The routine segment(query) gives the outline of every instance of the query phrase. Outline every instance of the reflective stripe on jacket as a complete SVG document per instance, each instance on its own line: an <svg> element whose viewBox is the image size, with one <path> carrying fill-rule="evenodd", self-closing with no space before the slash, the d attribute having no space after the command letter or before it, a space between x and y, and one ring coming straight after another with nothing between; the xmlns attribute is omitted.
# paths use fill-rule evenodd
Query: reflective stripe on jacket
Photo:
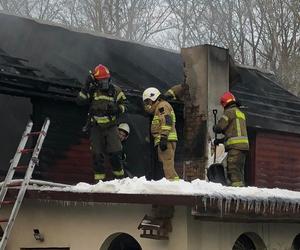
<svg viewBox="0 0 300 250"><path fill-rule="evenodd" d="M242 150L249 150L249 143L247 134L246 119L245 114L234 104L227 107L224 109L224 113L223 115L218 122L217 127L218 129L222 130L222 132L225 136L225 145L226 149L230 149L232 148Z"/></svg>
<svg viewBox="0 0 300 250"><path fill-rule="evenodd" d="M152 135L154 138L154 146L158 145L162 136L166 136L168 139L168 141L176 141L178 140L175 126L176 122L176 117L174 111L172 107L168 102L163 100L159 100L155 108L154 115L151 125L151 131Z"/></svg>
<svg viewBox="0 0 300 250"><path fill-rule="evenodd" d="M117 116L108 114L109 106L113 106L117 105L120 111L120 113L124 113L126 110L126 97L120 87L111 84L107 91L97 90L90 92L86 89L87 87L82 88L78 95L78 99L90 104L91 120L95 122L99 125L105 127L109 127L116 124ZM88 84L85 85L88 86Z"/></svg>

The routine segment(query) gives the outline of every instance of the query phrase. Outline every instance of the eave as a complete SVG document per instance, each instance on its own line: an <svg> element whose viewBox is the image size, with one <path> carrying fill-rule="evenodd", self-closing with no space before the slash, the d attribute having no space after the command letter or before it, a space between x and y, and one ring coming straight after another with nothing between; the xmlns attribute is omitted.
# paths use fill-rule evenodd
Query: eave
<svg viewBox="0 0 300 250"><path fill-rule="evenodd" d="M57 191L28 190L25 196L25 199L32 200L42 200L75 203L103 203L126 204L148 204L182 206L185 206L191 209L191 213L195 218L203 220L213 221L242 222L252 223L259 222L286 223L300 223L300 205L278 200L271 202L270 201L264 202L253 200L248 200L220 199L213 197L194 195L140 194L103 193L87 193L83 192L77 193L73 192ZM14 196L17 194L17 190L10 190L8 194Z"/></svg>

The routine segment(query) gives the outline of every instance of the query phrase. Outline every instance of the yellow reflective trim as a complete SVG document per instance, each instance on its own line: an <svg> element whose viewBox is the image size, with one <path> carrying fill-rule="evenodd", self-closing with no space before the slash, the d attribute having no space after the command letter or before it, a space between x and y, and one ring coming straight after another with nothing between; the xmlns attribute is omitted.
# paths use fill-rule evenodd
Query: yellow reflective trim
<svg viewBox="0 0 300 250"><path fill-rule="evenodd" d="M241 134L242 136L241 131L240 120L238 119L236 119L237 134L240 138Z"/></svg>
<svg viewBox="0 0 300 250"><path fill-rule="evenodd" d="M175 132L170 132L168 136L168 140L171 141L177 141L178 140L177 133Z"/></svg>
<svg viewBox="0 0 300 250"><path fill-rule="evenodd" d="M160 127L162 128L160 129L165 130L171 130L173 128L170 126L164 125Z"/></svg>
<svg viewBox="0 0 300 250"><path fill-rule="evenodd" d="M241 181L237 182L232 182L231 185L233 187L244 187L244 183Z"/></svg>
<svg viewBox="0 0 300 250"><path fill-rule="evenodd" d="M103 95L97 95L95 92L94 96L94 100L101 100L114 101L114 98L112 97L107 96Z"/></svg>
<svg viewBox="0 0 300 250"><path fill-rule="evenodd" d="M121 113L124 113L125 111L125 106L123 105L119 105L119 106L121 109Z"/></svg>
<svg viewBox="0 0 300 250"><path fill-rule="evenodd" d="M122 91L117 95L117 101L118 101L122 98L124 101L126 98L126 97Z"/></svg>
<svg viewBox="0 0 300 250"><path fill-rule="evenodd" d="M79 94L80 97L84 99L86 99L90 96L89 95L85 95L84 93L80 91Z"/></svg>
<svg viewBox="0 0 300 250"><path fill-rule="evenodd" d="M112 171L112 172L115 176L119 177L124 175L124 170L123 169L119 171Z"/></svg>
<svg viewBox="0 0 300 250"><path fill-rule="evenodd" d="M224 114L221 118L225 119L227 121L230 119L225 115Z"/></svg>
<svg viewBox="0 0 300 250"><path fill-rule="evenodd" d="M93 116L93 118L97 123L101 124L108 123L112 121L115 121L116 119L116 117L114 116L110 117L106 116L101 117Z"/></svg>
<svg viewBox="0 0 300 250"><path fill-rule="evenodd" d="M173 123L176 123L176 116L174 112L175 111L171 111L171 116Z"/></svg>
<svg viewBox="0 0 300 250"><path fill-rule="evenodd" d="M160 120L158 116L154 116L152 122L153 125L155 125L159 124Z"/></svg>
<svg viewBox="0 0 300 250"><path fill-rule="evenodd" d="M160 137L161 139L160 135L158 135L154 137L154 143L155 147L160 141Z"/></svg>
<svg viewBox="0 0 300 250"><path fill-rule="evenodd" d="M240 119L245 120L245 114L239 110L236 110L236 117Z"/></svg>
<svg viewBox="0 0 300 250"><path fill-rule="evenodd" d="M244 137L236 137L234 138L230 138L226 141L226 145L241 144L249 144L248 138L242 139Z"/></svg>
<svg viewBox="0 0 300 250"><path fill-rule="evenodd" d="M97 180L101 180L105 179L106 175L105 174L101 174L95 173L94 175L94 179Z"/></svg>
<svg viewBox="0 0 300 250"><path fill-rule="evenodd" d="M176 96L173 90L171 89L170 89L166 92L168 93L172 96L174 100L176 100Z"/></svg>
<svg viewBox="0 0 300 250"><path fill-rule="evenodd" d="M171 179L168 180L170 181L179 181L181 179L177 176Z"/></svg>

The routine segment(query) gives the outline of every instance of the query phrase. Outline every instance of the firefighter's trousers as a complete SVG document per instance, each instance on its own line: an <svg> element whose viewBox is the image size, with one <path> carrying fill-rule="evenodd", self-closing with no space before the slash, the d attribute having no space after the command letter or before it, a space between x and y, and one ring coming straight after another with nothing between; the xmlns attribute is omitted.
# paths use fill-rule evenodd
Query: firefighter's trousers
<svg viewBox="0 0 300 250"><path fill-rule="evenodd" d="M160 147L158 145L158 151L157 149L158 155L158 160L162 163L163 167L164 174L166 179L173 180L179 179L178 178L178 176L175 170L174 165L174 159L176 147L176 142L168 142L167 144L167 148L165 151L161 151Z"/></svg>
<svg viewBox="0 0 300 250"><path fill-rule="evenodd" d="M116 177L121 177L124 175L122 163L122 145L119 138L117 126L113 126L108 128L102 128L94 124L91 128L90 138L91 144L91 148L93 156L94 172L98 174L105 174L104 161L104 155L108 155L112 167L113 173Z"/></svg>
<svg viewBox="0 0 300 250"><path fill-rule="evenodd" d="M234 149L230 149L228 150L227 161L227 174L232 186L243 186L245 185L244 180L244 168L247 151L240 150Z"/></svg>

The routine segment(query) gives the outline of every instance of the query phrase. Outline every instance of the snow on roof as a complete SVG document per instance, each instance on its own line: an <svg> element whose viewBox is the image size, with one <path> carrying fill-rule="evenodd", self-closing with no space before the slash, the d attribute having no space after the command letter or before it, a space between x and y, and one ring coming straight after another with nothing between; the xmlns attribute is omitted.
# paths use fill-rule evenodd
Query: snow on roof
<svg viewBox="0 0 300 250"><path fill-rule="evenodd" d="M175 181L166 180L165 178L158 181L147 181L144 176L139 178L135 177L133 179L127 178L119 180L114 180L105 182L101 181L94 185L81 182L74 186L64 185L60 186L54 183L48 182L41 183L42 187L35 184L29 187L30 190L67 192L78 193L101 193L124 194L148 194L167 195L198 196L207 197L211 199L224 199L229 200L252 201L267 203L284 203L292 205L300 205L300 192L292 191L284 189L272 188L274 189L251 187L231 187L223 186L220 184L197 179L191 182L187 182L183 180Z"/></svg>

